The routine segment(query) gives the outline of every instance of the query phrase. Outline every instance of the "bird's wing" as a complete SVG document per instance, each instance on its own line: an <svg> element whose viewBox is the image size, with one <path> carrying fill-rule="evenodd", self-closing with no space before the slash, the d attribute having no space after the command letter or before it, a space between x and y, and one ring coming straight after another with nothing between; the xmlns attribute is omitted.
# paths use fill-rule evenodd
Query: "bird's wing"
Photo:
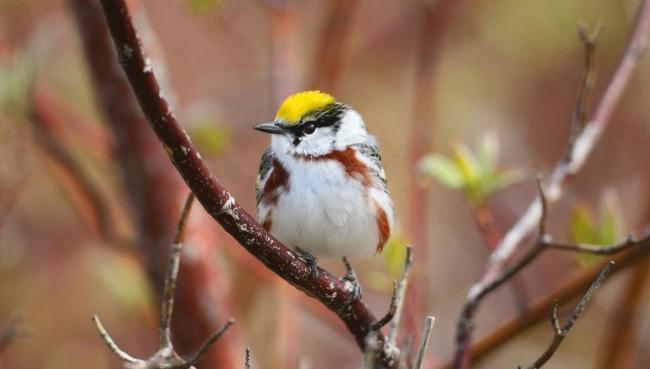
<svg viewBox="0 0 650 369"><path fill-rule="evenodd" d="M257 176L255 192L256 194L256 202L259 207L261 199L262 201L264 185L269 176L271 172L273 159L273 155L270 146L264 152L261 158L258 176Z"/></svg>
<svg viewBox="0 0 650 369"><path fill-rule="evenodd" d="M379 181L379 183L384 191L387 192L387 182L385 174L381 160L381 156L379 146L374 136L369 135L368 139L364 142L359 144L354 145L358 152L366 158L372 163L372 170L374 175Z"/></svg>

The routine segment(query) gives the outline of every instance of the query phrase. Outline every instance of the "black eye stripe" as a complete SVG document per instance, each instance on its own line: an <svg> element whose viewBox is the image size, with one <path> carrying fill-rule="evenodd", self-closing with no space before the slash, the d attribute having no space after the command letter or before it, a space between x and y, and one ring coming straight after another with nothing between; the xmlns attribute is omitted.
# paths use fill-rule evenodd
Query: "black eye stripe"
<svg viewBox="0 0 650 369"><path fill-rule="evenodd" d="M305 132L305 127L311 124L315 125L315 129L323 127L333 127L335 133L337 132L340 126L340 119L348 108L344 105L339 103L335 103L319 111L313 112L303 119L299 124L285 127L285 129L289 130L294 137L294 145L296 145L300 142L300 138L311 133Z"/></svg>

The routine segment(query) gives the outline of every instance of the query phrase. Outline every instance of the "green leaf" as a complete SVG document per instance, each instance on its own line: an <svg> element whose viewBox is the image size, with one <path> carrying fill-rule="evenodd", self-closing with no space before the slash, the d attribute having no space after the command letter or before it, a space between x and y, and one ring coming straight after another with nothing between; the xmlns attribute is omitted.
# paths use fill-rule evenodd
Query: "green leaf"
<svg viewBox="0 0 650 369"><path fill-rule="evenodd" d="M576 205L572 211L569 223L570 238L573 242L582 243L594 244L597 239L597 232L595 228L595 223L588 208L583 205Z"/></svg>
<svg viewBox="0 0 650 369"><path fill-rule="evenodd" d="M494 173L487 179L484 185L484 192L488 195L497 192L501 191L513 185L523 182L527 178L525 170L520 169L512 169Z"/></svg>
<svg viewBox="0 0 650 369"><path fill-rule="evenodd" d="M464 180L467 185L476 183L481 175L480 165L474 153L464 144L460 143L452 146L452 157Z"/></svg>
<svg viewBox="0 0 650 369"><path fill-rule="evenodd" d="M420 172L438 181L444 186L455 189L460 189L464 187L465 183L463 176L453 161L442 155L438 154L430 154L422 159L419 164L419 168Z"/></svg>

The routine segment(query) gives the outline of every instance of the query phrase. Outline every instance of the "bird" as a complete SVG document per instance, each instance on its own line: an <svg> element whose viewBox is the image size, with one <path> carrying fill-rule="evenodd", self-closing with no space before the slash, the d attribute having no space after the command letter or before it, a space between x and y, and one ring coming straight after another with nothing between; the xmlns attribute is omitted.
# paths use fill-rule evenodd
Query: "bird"
<svg viewBox="0 0 650 369"><path fill-rule="evenodd" d="M378 144L374 136L368 133L361 115L349 105L343 104L327 93L315 90L310 90L293 94L285 99L278 109L274 121L255 125L254 129L271 135L271 143L262 155L256 185L257 219L262 226L285 245L297 251L317 274L318 258L342 258L350 272L348 259L359 260L381 252L388 240L394 224L394 207L387 188L387 183Z"/></svg>

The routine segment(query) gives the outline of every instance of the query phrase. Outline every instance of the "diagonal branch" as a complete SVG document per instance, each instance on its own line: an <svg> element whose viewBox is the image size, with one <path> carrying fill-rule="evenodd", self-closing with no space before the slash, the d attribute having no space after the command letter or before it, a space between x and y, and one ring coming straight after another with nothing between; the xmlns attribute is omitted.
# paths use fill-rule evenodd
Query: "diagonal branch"
<svg viewBox="0 0 650 369"><path fill-rule="evenodd" d="M102 4L120 61L147 119L182 177L209 214L232 236L255 257L288 282L305 293L316 298L341 318L355 338L360 347L364 346L369 327L376 319L361 298L353 299L353 291L345 281L340 280L328 272L319 268L318 276L314 278L307 263L294 252L275 239L242 208L211 172L175 117L171 107L166 99L153 72L151 62L145 54L135 29L131 21L127 6L123 0L102 0ZM392 352L382 347L378 361L382 367L395 367L397 362ZM377 331L378 340L383 344L384 336Z"/></svg>
<svg viewBox="0 0 650 369"><path fill-rule="evenodd" d="M553 355L568 333L582 313L595 292L602 284L604 280L610 272L614 264L615 263L609 261L598 276L594 281L575 307L566 323L561 327L559 321L557 314L558 303L556 302L553 307L551 317L551 322L554 332L554 337L551 343L545 352L532 364L527 369L540 369Z"/></svg>

